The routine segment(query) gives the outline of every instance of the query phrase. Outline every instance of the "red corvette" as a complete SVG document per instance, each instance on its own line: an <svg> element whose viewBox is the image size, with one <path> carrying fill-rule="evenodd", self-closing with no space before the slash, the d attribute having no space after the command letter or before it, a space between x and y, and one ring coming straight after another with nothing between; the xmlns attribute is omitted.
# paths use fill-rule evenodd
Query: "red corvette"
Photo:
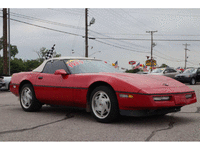
<svg viewBox="0 0 200 150"><path fill-rule="evenodd" d="M100 60L87 58L74 58L62 57L60 58L55 58L46 60L37 68L31 72L24 72L13 74L10 85L10 91L15 95L20 97L20 104L24 111L37 111L41 108L43 104L56 105L61 105L86 108L86 110L91 112L95 119L100 122L111 122L118 118L119 115L143 116L154 115L163 115L172 112L178 112L182 106L197 102L195 93L191 88L173 79L163 76L147 75L143 75L126 73L122 73L113 67Z"/></svg>

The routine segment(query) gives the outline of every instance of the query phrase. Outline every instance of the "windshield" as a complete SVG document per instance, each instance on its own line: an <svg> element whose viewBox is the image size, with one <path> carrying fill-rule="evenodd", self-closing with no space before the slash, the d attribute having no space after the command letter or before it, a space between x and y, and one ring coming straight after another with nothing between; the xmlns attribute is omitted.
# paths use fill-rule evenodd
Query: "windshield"
<svg viewBox="0 0 200 150"><path fill-rule="evenodd" d="M109 65L103 61L95 60L64 60L67 65L69 69L72 74L87 73L92 73L107 72L111 73L120 72L119 70L110 65Z"/></svg>
<svg viewBox="0 0 200 150"><path fill-rule="evenodd" d="M159 68L155 69L151 72L154 73L159 73L163 72L164 69L162 68Z"/></svg>
<svg viewBox="0 0 200 150"><path fill-rule="evenodd" d="M186 69L183 73L196 73L197 69L193 68L188 68L190 69Z"/></svg>

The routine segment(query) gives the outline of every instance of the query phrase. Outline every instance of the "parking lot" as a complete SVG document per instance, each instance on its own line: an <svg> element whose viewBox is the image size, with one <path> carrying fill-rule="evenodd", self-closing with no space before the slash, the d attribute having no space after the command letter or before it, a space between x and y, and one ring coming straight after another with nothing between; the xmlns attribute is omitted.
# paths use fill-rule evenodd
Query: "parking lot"
<svg viewBox="0 0 200 150"><path fill-rule="evenodd" d="M61 108L57 107L43 106L42 110L38 112L24 112L21 108L18 98L10 92L4 91L0 91L0 141L200 141L200 101L199 103L200 96L200 82L196 85L187 85L195 91L197 96L197 103L183 107L181 111L177 113L171 113L164 116L144 117L121 117L120 121L114 123L108 124L99 123L94 120L89 113L87 113L83 110L68 108Z"/></svg>

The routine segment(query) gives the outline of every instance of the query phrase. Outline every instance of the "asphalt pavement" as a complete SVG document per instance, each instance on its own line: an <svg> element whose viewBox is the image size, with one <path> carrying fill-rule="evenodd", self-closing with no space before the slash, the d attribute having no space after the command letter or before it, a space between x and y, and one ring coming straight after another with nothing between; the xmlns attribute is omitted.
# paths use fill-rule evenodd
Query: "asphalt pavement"
<svg viewBox="0 0 200 150"><path fill-rule="evenodd" d="M198 102L197 103L182 107L181 111L177 113L170 113L164 116L144 117L121 117L119 121L114 123L106 124L96 122L89 113L85 112L85 110L76 109L45 106L38 112L24 112L21 107L18 98L10 92L4 91L0 91L0 141L200 141L200 93L200 83L193 85L186 84L196 92Z"/></svg>

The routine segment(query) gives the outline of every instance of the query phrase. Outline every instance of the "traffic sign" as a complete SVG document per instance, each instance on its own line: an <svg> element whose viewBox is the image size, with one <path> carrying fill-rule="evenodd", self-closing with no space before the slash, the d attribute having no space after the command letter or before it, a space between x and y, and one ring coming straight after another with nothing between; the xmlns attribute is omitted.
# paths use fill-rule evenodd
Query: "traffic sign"
<svg viewBox="0 0 200 150"><path fill-rule="evenodd" d="M129 64L132 65L136 64L136 61L129 61Z"/></svg>

